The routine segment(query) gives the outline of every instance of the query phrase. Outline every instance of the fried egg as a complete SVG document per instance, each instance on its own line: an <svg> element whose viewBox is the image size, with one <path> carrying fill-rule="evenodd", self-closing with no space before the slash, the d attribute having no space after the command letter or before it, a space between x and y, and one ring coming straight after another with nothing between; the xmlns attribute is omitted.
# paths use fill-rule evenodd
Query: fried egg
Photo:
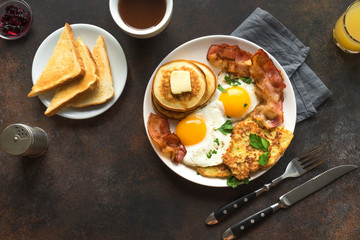
<svg viewBox="0 0 360 240"><path fill-rule="evenodd" d="M239 79L234 82L225 81L230 76L225 73L221 73L218 77L218 84L220 85L212 98L206 106L197 110L180 121L176 126L175 133L179 138L187 151L183 161L185 165L193 167L197 166L202 167L214 166L222 163L222 157L229 145L231 140L231 134L225 134L218 129L229 119L233 125L246 117L255 107L259 103L254 92L255 87L253 83L248 84Z"/></svg>
<svg viewBox="0 0 360 240"><path fill-rule="evenodd" d="M230 74L222 72L218 77L218 83L224 89L222 93L218 88L214 97L215 101L218 100L222 102L224 109L225 114L231 118L232 122L238 122L246 117L249 113L253 111L255 107L259 104L259 100L255 94L255 89L256 85L252 82L246 83L243 80L235 78L230 86L227 79ZM250 77L248 80L252 81Z"/></svg>
<svg viewBox="0 0 360 240"><path fill-rule="evenodd" d="M175 132L185 147L187 152L183 160L183 164L190 166L211 166L220 164L222 161L221 157L225 152L230 143L230 134L226 135L219 131L217 129L227 120L221 105L217 102L214 102L201 109L181 120L176 127Z"/></svg>

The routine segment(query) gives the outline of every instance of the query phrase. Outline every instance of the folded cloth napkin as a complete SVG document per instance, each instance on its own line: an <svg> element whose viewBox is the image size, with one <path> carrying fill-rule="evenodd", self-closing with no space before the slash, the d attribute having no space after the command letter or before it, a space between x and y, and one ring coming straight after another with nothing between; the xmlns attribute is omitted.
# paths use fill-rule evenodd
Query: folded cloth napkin
<svg viewBox="0 0 360 240"><path fill-rule="evenodd" d="M304 63L310 48L307 47L298 39L289 30L270 14L258 7L236 30L231 33L232 36L241 37L257 44L271 54L282 66L290 79L295 94L297 107L297 123L317 113L316 108L328 98L332 94L329 90L315 73Z"/></svg>

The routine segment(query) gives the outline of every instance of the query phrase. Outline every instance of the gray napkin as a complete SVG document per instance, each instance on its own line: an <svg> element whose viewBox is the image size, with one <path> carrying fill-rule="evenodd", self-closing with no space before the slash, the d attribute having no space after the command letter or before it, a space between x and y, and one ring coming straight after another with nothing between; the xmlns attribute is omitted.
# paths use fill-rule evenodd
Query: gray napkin
<svg viewBox="0 0 360 240"><path fill-rule="evenodd" d="M282 66L290 79L295 94L297 107L297 123L317 113L316 108L328 98L332 94L320 79L304 62L309 51L309 47L307 47L298 39L289 30L270 14L258 7L231 35L243 38L256 43L270 53Z"/></svg>

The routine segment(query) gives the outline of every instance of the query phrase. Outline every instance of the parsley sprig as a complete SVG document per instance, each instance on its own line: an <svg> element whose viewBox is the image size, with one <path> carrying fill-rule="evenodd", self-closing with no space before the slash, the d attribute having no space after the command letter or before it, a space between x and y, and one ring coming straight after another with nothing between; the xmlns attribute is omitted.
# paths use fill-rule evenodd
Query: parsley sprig
<svg viewBox="0 0 360 240"><path fill-rule="evenodd" d="M217 154L217 151L215 150L210 150L207 154L207 158L210 159L211 158L213 154Z"/></svg>
<svg viewBox="0 0 360 240"><path fill-rule="evenodd" d="M269 158L269 143L266 139L259 136L260 135L250 133L249 140L250 138L250 145L257 149L263 150L264 152L259 158L259 163L261 166L265 166L268 162Z"/></svg>
<svg viewBox="0 0 360 240"><path fill-rule="evenodd" d="M238 180L235 176L231 176L227 178L227 185L233 188L235 188L242 183L248 184L249 182L250 177L247 178L242 180Z"/></svg>
<svg viewBox="0 0 360 240"><path fill-rule="evenodd" d="M227 91L225 90L219 83L217 87L218 89L219 90L224 93L225 92Z"/></svg>
<svg viewBox="0 0 360 240"><path fill-rule="evenodd" d="M244 82L248 84L252 83L252 79L250 78L240 77L240 79Z"/></svg>
<svg viewBox="0 0 360 240"><path fill-rule="evenodd" d="M226 120L226 122L221 126L217 129L215 130L218 130L224 134L226 135L231 133L233 128L233 126L231 120Z"/></svg>
<svg viewBox="0 0 360 240"><path fill-rule="evenodd" d="M224 78L228 84L232 86L236 86L241 85L241 82L240 82L238 77L235 76L230 73L227 73Z"/></svg>
<svg viewBox="0 0 360 240"><path fill-rule="evenodd" d="M228 72L227 72L224 78L228 85L233 86L237 86L241 85L240 79L245 83L247 84L251 84L252 83L252 79L251 78L239 77L236 76ZM225 90L219 83L217 87L221 92L226 92L226 88Z"/></svg>

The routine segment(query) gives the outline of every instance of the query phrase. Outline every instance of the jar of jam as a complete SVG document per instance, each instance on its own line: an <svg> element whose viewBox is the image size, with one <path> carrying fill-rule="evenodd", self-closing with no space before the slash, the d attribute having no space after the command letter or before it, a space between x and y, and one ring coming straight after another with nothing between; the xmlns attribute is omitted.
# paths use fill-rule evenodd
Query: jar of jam
<svg viewBox="0 0 360 240"><path fill-rule="evenodd" d="M4 2L0 6L0 37L9 40L13 40L17 39L26 35L30 29L32 22L32 12L30 7L25 1L21 0L9 0Z"/></svg>

